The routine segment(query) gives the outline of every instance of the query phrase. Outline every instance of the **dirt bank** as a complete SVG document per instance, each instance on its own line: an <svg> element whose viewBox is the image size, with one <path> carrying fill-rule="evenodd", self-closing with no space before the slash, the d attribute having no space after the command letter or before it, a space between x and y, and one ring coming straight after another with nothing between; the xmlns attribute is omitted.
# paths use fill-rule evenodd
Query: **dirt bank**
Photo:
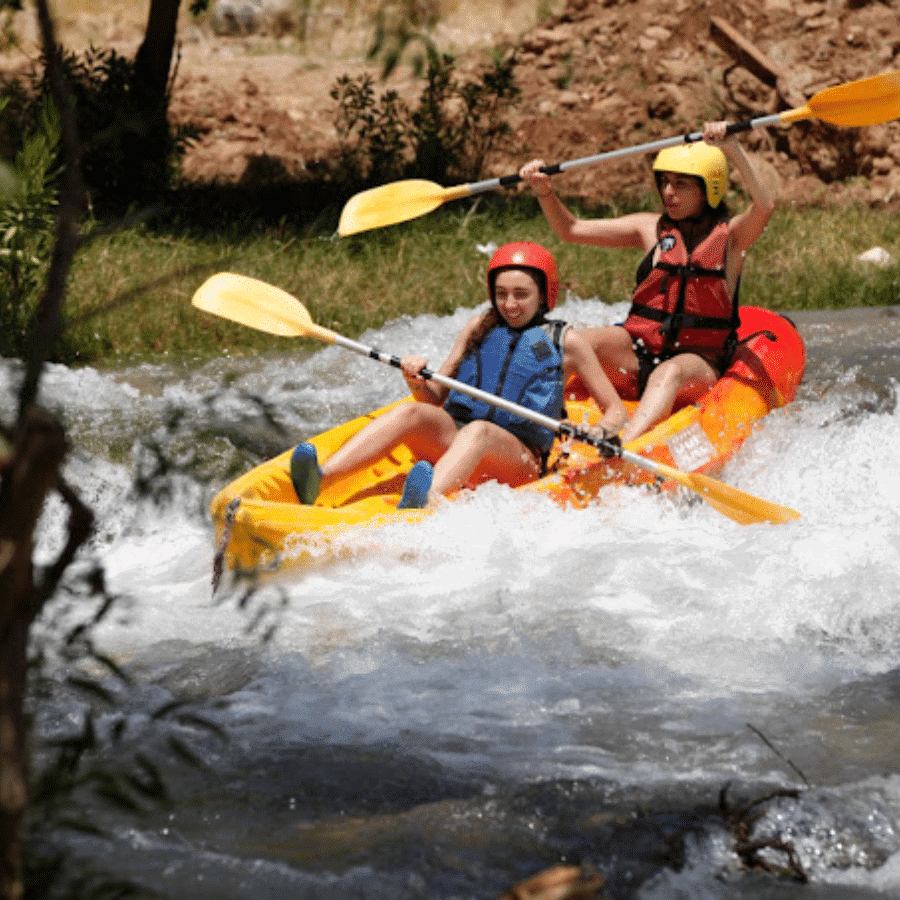
<svg viewBox="0 0 900 900"><path fill-rule="evenodd" d="M706 118L745 119L803 105L808 97L829 86L900 68L900 34L897 3L857 0L735 0L726 6L704 0L674 0L666 5L646 0L568 0L562 11L539 25L503 32L502 20L461 9L437 37L458 52L460 66L478 66L491 42L515 54L515 72L521 95L507 114L513 131L489 158L484 177L509 174L534 155L553 163L696 130ZM205 133L185 158L185 175L197 180L246 181L282 170L299 178L335 154L335 108L328 93L338 76L367 70L361 55L365 37L357 24L301 47L293 39L268 35L222 37L186 17L180 28L181 50L171 109L175 120L201 124ZM749 132L744 139L784 203L862 202L900 204L900 121L864 128L835 128L813 120ZM560 191L595 203L644 192L648 187L647 160L638 155L613 164L579 169L558 177ZM108 22L106 43L133 51L140 38L139 20ZM417 89L409 72L395 76L389 85L409 94Z"/></svg>

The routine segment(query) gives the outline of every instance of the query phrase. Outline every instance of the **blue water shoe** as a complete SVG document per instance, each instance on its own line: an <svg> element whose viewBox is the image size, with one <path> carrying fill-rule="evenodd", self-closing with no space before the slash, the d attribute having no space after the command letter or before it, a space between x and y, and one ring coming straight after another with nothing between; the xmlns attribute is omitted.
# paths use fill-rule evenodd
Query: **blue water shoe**
<svg viewBox="0 0 900 900"><path fill-rule="evenodd" d="M425 461L419 461L412 468L408 474L404 484L402 495L397 507L399 509L411 509L422 508L426 505L433 478L433 468L431 464Z"/></svg>
<svg viewBox="0 0 900 900"><path fill-rule="evenodd" d="M316 447L310 443L305 442L298 445L293 451L290 461L290 474L293 485L300 503L306 505L313 505L318 496L322 478L322 473L318 464Z"/></svg>

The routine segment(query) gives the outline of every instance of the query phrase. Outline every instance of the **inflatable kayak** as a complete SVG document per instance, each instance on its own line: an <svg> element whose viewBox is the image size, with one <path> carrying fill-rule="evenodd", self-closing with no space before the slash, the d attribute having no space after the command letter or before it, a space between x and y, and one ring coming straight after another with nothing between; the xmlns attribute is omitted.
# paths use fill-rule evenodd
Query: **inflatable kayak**
<svg viewBox="0 0 900 900"><path fill-rule="evenodd" d="M556 440L545 477L516 490L543 493L562 505L582 507L594 501L602 487L616 483L635 484L656 482L663 490L685 481L660 478L659 471L679 470L671 474L718 472L767 412L793 401L805 367L805 346L793 323L783 315L756 307L741 308L740 342L733 361L722 377L698 402L675 411L669 418L625 447L624 458L606 458L595 448L573 439ZM399 445L373 463L324 488L314 505L300 505L288 472L293 447L235 480L217 494L210 505L217 544L216 567L219 574L223 568L245 569L303 565L333 537L355 527L373 528L385 522L423 517L425 510L396 510L405 477L416 460L406 445ZM398 404L392 404L310 438L323 461L362 427ZM566 386L566 418L586 429L599 422L600 412L576 378ZM636 454L649 461L647 468L627 461ZM415 402L409 397L397 403Z"/></svg>

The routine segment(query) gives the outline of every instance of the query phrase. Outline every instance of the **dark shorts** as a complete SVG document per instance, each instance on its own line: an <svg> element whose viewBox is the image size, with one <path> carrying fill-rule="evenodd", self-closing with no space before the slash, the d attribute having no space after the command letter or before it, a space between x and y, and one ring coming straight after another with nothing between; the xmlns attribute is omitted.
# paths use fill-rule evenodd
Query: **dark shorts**
<svg viewBox="0 0 900 900"><path fill-rule="evenodd" d="M638 387L638 397L642 396L646 388L650 376L658 365L681 354L677 351L673 352L653 352L647 349L644 344L633 339L632 346L638 360L638 371L637 375ZM701 357L717 372L717 377L721 377L729 366L733 357L734 347L727 347L717 361L712 361L705 357ZM685 353L693 351L682 351Z"/></svg>
<svg viewBox="0 0 900 900"><path fill-rule="evenodd" d="M549 455L549 450L544 450L540 447L533 444L511 430L510 433L519 439L525 447L535 455L540 460L541 474L546 474ZM464 421L456 417L451 416L458 430L473 420Z"/></svg>

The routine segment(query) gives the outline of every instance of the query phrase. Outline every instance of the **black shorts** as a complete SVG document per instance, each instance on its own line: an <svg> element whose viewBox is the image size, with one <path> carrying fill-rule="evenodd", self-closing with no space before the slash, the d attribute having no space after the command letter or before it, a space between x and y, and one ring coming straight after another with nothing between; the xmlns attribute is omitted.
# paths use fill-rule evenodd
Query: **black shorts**
<svg viewBox="0 0 900 900"><path fill-rule="evenodd" d="M542 448L533 444L511 430L511 434L519 439L525 447L531 451L540 460L541 476L547 473L547 465L550 451ZM466 421L451 415L451 416L458 430L473 420Z"/></svg>
<svg viewBox="0 0 900 900"><path fill-rule="evenodd" d="M642 342L632 339L632 346L638 360L638 397L642 396L646 388L650 376L659 364L683 353L688 353L693 351L669 351L651 352ZM730 342L717 361L713 362L702 356L716 371L719 378L723 375L730 364L734 354L734 346Z"/></svg>

